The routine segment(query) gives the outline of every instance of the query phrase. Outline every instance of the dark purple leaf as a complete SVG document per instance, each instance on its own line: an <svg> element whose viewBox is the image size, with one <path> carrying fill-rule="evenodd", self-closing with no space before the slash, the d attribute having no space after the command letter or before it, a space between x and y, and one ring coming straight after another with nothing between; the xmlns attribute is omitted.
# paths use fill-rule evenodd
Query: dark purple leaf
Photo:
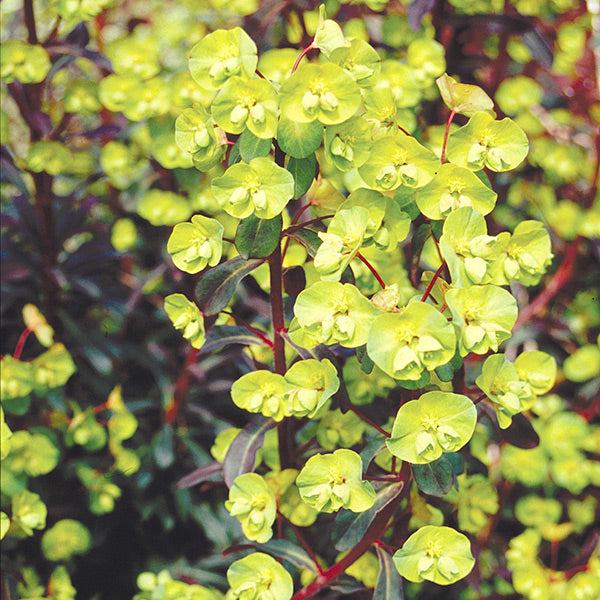
<svg viewBox="0 0 600 600"><path fill-rule="evenodd" d="M435 0L415 0L406 7L407 20L410 27L413 31L418 31L421 27L422 18L427 14L431 12L435 5Z"/></svg>
<svg viewBox="0 0 600 600"><path fill-rule="evenodd" d="M209 463L201 466L179 480L176 485L176 489L181 489L191 487L207 481L216 479L218 475L222 474L223 469L222 464L217 461L213 461Z"/></svg>
<svg viewBox="0 0 600 600"><path fill-rule="evenodd" d="M524 449L531 449L537 447L540 441L539 437L528 418L524 415L520 413L513 416L511 425L505 429L500 429L500 435L505 441L516 447Z"/></svg>
<svg viewBox="0 0 600 600"><path fill-rule="evenodd" d="M380 570L373 596L373 600L403 600L404 597L401 577L394 563L391 555L379 545L375 546L380 565Z"/></svg>
<svg viewBox="0 0 600 600"><path fill-rule="evenodd" d="M446 456L442 455L439 459L427 464L415 464L411 465L412 471L416 482L420 490L425 494L438 497L442 497L448 493L452 487L455 476L450 462Z"/></svg>
<svg viewBox="0 0 600 600"><path fill-rule="evenodd" d="M276 426L277 424L274 420L259 416L245 427L236 437L231 444L226 454L223 465L224 479L228 487L231 487L238 476L245 473L254 471L257 451L262 447L266 432Z"/></svg>
<svg viewBox="0 0 600 600"><path fill-rule="evenodd" d="M206 337L206 341L202 347L201 352L208 353L219 349L225 346L233 344L254 345L266 345L264 341L244 327L222 325L218 325L209 329Z"/></svg>

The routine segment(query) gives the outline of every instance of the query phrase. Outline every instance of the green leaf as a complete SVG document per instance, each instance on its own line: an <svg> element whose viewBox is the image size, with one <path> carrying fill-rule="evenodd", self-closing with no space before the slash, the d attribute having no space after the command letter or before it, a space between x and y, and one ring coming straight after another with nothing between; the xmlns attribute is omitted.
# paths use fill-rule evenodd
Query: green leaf
<svg viewBox="0 0 600 600"><path fill-rule="evenodd" d="M340 513L333 524L332 537L334 539L338 538L335 544L336 551L344 551L348 550L357 544L363 537L365 533L379 513L387 507L402 491L404 484L401 482L392 484L386 487L378 493L371 508L363 512L356 514L349 511Z"/></svg>
<svg viewBox="0 0 600 600"><path fill-rule="evenodd" d="M264 417L260 416L248 424L236 437L231 444L228 450L223 463L223 472L226 485L230 488L238 476L253 471L256 463L256 453L263 445L265 433L277 425L273 419L268 419Z"/></svg>
<svg viewBox="0 0 600 600"><path fill-rule="evenodd" d="M292 157L290 158L286 168L294 176L294 193L293 198L298 199L307 192L314 180L317 170L317 161L314 153L306 157L299 159Z"/></svg>
<svg viewBox="0 0 600 600"><path fill-rule="evenodd" d="M305 247L308 253L311 257L315 256L322 242L317 233L309 229L304 228L298 229L288 235L300 244Z"/></svg>
<svg viewBox="0 0 600 600"><path fill-rule="evenodd" d="M438 87L442 98L447 107L454 111L467 116L470 116L480 111L489 111L493 112L493 101L482 89L474 85L459 83L447 74L443 74L435 81Z"/></svg>
<svg viewBox="0 0 600 600"><path fill-rule="evenodd" d="M265 258L271 255L279 244L282 227L282 218L280 214L271 219L261 219L252 215L240 221L237 228L235 238L235 246L242 257L246 259L253 258Z"/></svg>
<svg viewBox="0 0 600 600"><path fill-rule="evenodd" d="M236 257L215 267L206 273L200 280L196 288L197 303L203 313L208 316L217 314L228 305L240 281L253 270L263 263L264 259L247 260L241 257Z"/></svg>
<svg viewBox="0 0 600 600"><path fill-rule="evenodd" d="M260 545L259 549L284 560L292 564L299 569L307 570L315 573L319 572L316 564L306 551L297 545L285 539L272 539L265 543Z"/></svg>
<svg viewBox="0 0 600 600"><path fill-rule="evenodd" d="M262 139L256 136L247 128L240 137L240 142L239 149L240 155L245 162L248 163L255 157L266 157L271 150L272 138Z"/></svg>
<svg viewBox="0 0 600 600"><path fill-rule="evenodd" d="M291 119L288 119L283 116L279 120L277 132L277 142L282 151L294 158L305 158L314 153L321 144L323 137L324 127L322 123L316 120L308 123L301 123Z"/></svg>
<svg viewBox="0 0 600 600"><path fill-rule="evenodd" d="M209 353L231 344L241 344L246 346L253 345L257 345L262 346L266 345L264 341L254 334L248 331L246 327L241 326L219 325L214 325L208 331L206 335L206 340L202 348L202 353Z"/></svg>
<svg viewBox="0 0 600 600"><path fill-rule="evenodd" d="M412 469L415 480L419 488L423 493L434 496L441 497L445 495L451 490L454 480L454 473L451 464L444 454L440 458L430 463L422 465L418 464L412 465Z"/></svg>
<svg viewBox="0 0 600 600"><path fill-rule="evenodd" d="M369 466L371 462L382 450L386 450L385 437L380 435L371 440L365 445L360 454L363 465L363 473L362 471L363 478L366 474Z"/></svg>
<svg viewBox="0 0 600 600"><path fill-rule="evenodd" d="M404 600L404 595L402 587L402 581L399 573L395 566L391 555L379 545L375 546L380 565L380 571L374 591L372 600Z"/></svg>

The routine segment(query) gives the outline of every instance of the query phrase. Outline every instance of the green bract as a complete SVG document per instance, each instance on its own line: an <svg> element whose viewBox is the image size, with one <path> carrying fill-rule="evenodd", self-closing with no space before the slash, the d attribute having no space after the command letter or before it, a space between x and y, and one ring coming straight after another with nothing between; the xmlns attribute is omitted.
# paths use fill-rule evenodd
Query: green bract
<svg viewBox="0 0 600 600"><path fill-rule="evenodd" d="M205 332L202 314L196 305L188 300L183 294L171 294L165 298L165 310L175 328L183 330L183 337L189 340L190 344L195 348L199 348L203 345Z"/></svg>
<svg viewBox="0 0 600 600"><path fill-rule="evenodd" d="M269 489L261 476L255 473L246 473L237 477L229 492L229 499L224 503L227 510L240 521L244 535L250 540L264 543L272 537L271 527L276 517L276 503L274 495Z"/></svg>
<svg viewBox="0 0 600 600"><path fill-rule="evenodd" d="M355 414L351 411L343 413L339 409L332 411L328 411L320 420L316 434L317 440L322 447L327 450L333 450L337 447L344 447L349 448L360 442L363 436L365 428L364 422Z"/></svg>
<svg viewBox="0 0 600 600"><path fill-rule="evenodd" d="M527 137L521 128L513 121L508 118L497 121L486 112L479 112L471 117L468 124L452 133L448 138L447 157L454 164L477 171L485 166L494 171L504 171L516 168L526 157L529 147Z"/></svg>
<svg viewBox="0 0 600 600"><path fill-rule="evenodd" d="M339 381L335 367L327 358L320 361L313 359L306 359L294 363L285 374L285 380L287 385L286 396L286 414L298 417L308 416L312 418L339 388Z"/></svg>
<svg viewBox="0 0 600 600"><path fill-rule="evenodd" d="M375 319L368 335L367 350L369 356L385 373L399 380L418 381L426 371L431 371L449 361L455 353L456 337L451 323L431 305L420 302L413 302L398 313L385 313Z"/></svg>
<svg viewBox="0 0 600 600"><path fill-rule="evenodd" d="M416 202L421 212L428 218L437 220L445 218L453 211L462 207L471 207L476 209L484 215L488 214L494 207L498 195L483 183L471 170L447 163L440 166L437 173L429 183L416 192Z"/></svg>
<svg viewBox="0 0 600 600"><path fill-rule="evenodd" d="M529 384L536 395L547 394L553 387L556 379L557 367L555 359L550 355L541 351L527 351L520 354L515 360L514 365L521 380Z"/></svg>
<svg viewBox="0 0 600 600"><path fill-rule="evenodd" d="M70 519L62 519L45 532L42 539L42 551L48 560L55 561L59 561L68 560L72 555L86 553L91 544L91 535L87 527L78 521Z"/></svg>
<svg viewBox="0 0 600 600"><path fill-rule="evenodd" d="M320 343L327 344L338 343L346 347L357 347L365 344L371 323L379 312L360 292L356 287L350 284L323 281L315 283L298 294L294 308L295 319L290 326L290 335L296 343L310 347ZM294 321L297 326L294 331Z"/></svg>
<svg viewBox="0 0 600 600"><path fill-rule="evenodd" d="M248 164L242 163L235 164L228 168L224 175L213 180L211 186L214 196L225 211L232 216L242 219L254 214L261 219L270 219L281 213L294 194L294 179L290 172L276 165L271 159L264 157L258 157L251 160Z"/></svg>
<svg viewBox="0 0 600 600"><path fill-rule="evenodd" d="M175 140L180 149L190 155L195 167L201 170L207 170L219 163L225 154L226 145L220 142L225 134L219 129L215 129L212 119L200 105L193 108L185 109L182 114L178 116L175 122Z"/></svg>
<svg viewBox="0 0 600 600"><path fill-rule="evenodd" d="M372 46L363 40L353 38L349 40L349 44L335 48L331 53L329 57L331 62L341 66L352 78L360 86L371 86L375 81L377 75L379 74L381 61L378 54Z"/></svg>
<svg viewBox="0 0 600 600"><path fill-rule="evenodd" d="M27 84L40 82L44 80L50 69L51 65L49 56L47 52L42 46L29 44L21 40L16 39L13 39L2 42L0 53L0 77L4 82L10 83L17 79L22 83Z"/></svg>
<svg viewBox="0 0 600 600"><path fill-rule="evenodd" d="M249 79L254 75L258 60L256 44L239 26L229 30L217 30L207 35L193 47L190 53L189 66L192 77L201 86L210 89L220 89L232 76L239 76Z"/></svg>
<svg viewBox="0 0 600 600"><path fill-rule="evenodd" d="M58 463L60 458L60 451L48 436L38 432L30 433L24 429L20 431L14 431L10 439L10 451L6 459L11 471L15 473L23 473L35 477L46 474L54 470Z"/></svg>
<svg viewBox="0 0 600 600"><path fill-rule="evenodd" d="M333 512L343 508L356 512L361 512L371 508L375 499L375 493L370 483L362 481L362 461L359 455L349 449L340 449L330 454L318 454L310 457L296 479L296 484L304 501L320 512Z"/></svg>
<svg viewBox="0 0 600 600"><path fill-rule="evenodd" d="M364 117L352 117L341 124L328 126L325 131L325 137L324 148L328 159L341 171L348 171L364 164L368 158L371 148L371 127Z"/></svg>
<svg viewBox="0 0 600 600"><path fill-rule="evenodd" d="M497 351L500 344L511 336L511 331L517 319L518 311L516 299L507 291L502 288L492 285L474 286L466 288L451 288L446 292L445 299L453 315L452 323L457 327L458 347L461 356L465 356L469 353L484 354L490 350Z"/></svg>
<svg viewBox="0 0 600 600"><path fill-rule="evenodd" d="M397 414L390 438L386 443L391 453L400 458L414 464L422 464L431 462L439 458L443 452L453 452L459 450L468 442L473 434L477 420L477 411L474 404L468 397L448 392L432 391L424 394L417 400L410 401L402 405Z"/></svg>
<svg viewBox="0 0 600 600"><path fill-rule="evenodd" d="M501 232L497 237L497 244L493 247L498 256L494 272L496 279L495 283L502 285L517 281L526 286L536 285L550 264L553 257L551 250L551 242L548 232L540 221L522 221L516 227L512 236L507 232Z"/></svg>
<svg viewBox="0 0 600 600"><path fill-rule="evenodd" d="M369 187L382 191L394 190L401 185L413 188L423 186L431 181L439 167L439 161L435 155L410 136L399 134L382 137L374 142L368 159L359 169L359 174Z"/></svg>
<svg viewBox="0 0 600 600"><path fill-rule="evenodd" d="M480 88L474 85L459 83L447 74L443 74L435 81L438 87L442 98L447 107L456 112L469 116L481 111L492 111L493 107L493 102L489 96Z"/></svg>
<svg viewBox="0 0 600 600"><path fill-rule="evenodd" d="M55 388L64 385L75 372L76 368L71 356L62 343L54 343L48 350L38 356L32 363L34 372L33 383L34 381L34 390L37 394L42 395L49 389Z"/></svg>
<svg viewBox="0 0 600 600"><path fill-rule="evenodd" d="M495 283L492 266L497 256L494 250L495 237L487 235L487 227L483 214L471 207L462 207L449 214L444 223L443 233L439 241L441 253L447 264L451 275L453 285L460 287L468 287L474 284Z"/></svg>
<svg viewBox="0 0 600 600"><path fill-rule="evenodd" d="M286 118L299 123L306 123L317 120L326 125L332 125L341 123L352 117L359 107L360 103L360 89L353 79L340 66L330 63L320 65L305 63L285 81L279 91L279 99L282 115Z"/></svg>
<svg viewBox="0 0 600 600"><path fill-rule="evenodd" d="M175 225L167 244L167 251L171 254L174 264L180 269L188 273L196 273L204 269L207 265L214 266L220 262L222 250L222 237L224 229L220 222L214 219L195 214L191 219L191 223L182 223Z"/></svg>
<svg viewBox="0 0 600 600"><path fill-rule="evenodd" d="M44 529L46 525L47 510L46 506L38 494L25 490L19 494L12 497L12 508L11 531L13 527L17 527L27 536L33 535L33 529Z"/></svg>
<svg viewBox="0 0 600 600"><path fill-rule="evenodd" d="M234 382L231 388L231 396L234 403L239 407L252 412L259 412L268 417L272 417L280 422L286 414L285 398L286 382L283 376L264 370L257 370L244 375Z"/></svg>
<svg viewBox="0 0 600 600"><path fill-rule="evenodd" d="M230 593L233 598L241 600L289 600L293 593L293 581L288 572L272 557L264 553L256 552L232 563L227 572L227 579L230 586Z"/></svg>
<svg viewBox="0 0 600 600"><path fill-rule="evenodd" d="M517 369L503 354L496 354L487 358L483 365L481 375L476 379L476 383L494 404L500 427L505 428L511 424L512 416L529 407L535 397L533 390L529 383L520 379Z"/></svg>
<svg viewBox="0 0 600 600"><path fill-rule="evenodd" d="M272 84L263 79L256 79L246 80L236 76L229 79L221 89L212 104L212 115L216 123L228 132L237 134L247 129L260 139L270 139L276 135L277 125L277 94Z"/></svg>
<svg viewBox="0 0 600 600"><path fill-rule="evenodd" d="M320 246L314 258L314 265L322 280L338 281L351 260L355 257L361 246L366 231L369 214L365 208L355 206L347 209L339 209L328 226L327 232L318 234L323 242Z"/></svg>
<svg viewBox="0 0 600 600"><path fill-rule="evenodd" d="M448 585L466 576L472 569L475 563L468 538L462 534L449 527L438 527L430 525L421 528L409 537L401 549L394 554L394 562L400 574L410 581L417 582L428 580L441 585Z"/></svg>

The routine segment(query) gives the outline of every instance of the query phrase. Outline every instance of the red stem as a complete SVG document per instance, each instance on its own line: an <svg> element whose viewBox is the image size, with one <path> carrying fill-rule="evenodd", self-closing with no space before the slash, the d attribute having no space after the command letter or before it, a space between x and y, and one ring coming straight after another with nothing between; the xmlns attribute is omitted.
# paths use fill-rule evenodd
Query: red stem
<svg viewBox="0 0 600 600"><path fill-rule="evenodd" d="M446 128L442 147L441 158L441 164L444 164L445 158L446 149L450 126L455 115L457 114L456 109L453 109L450 114L446 124Z"/></svg>
<svg viewBox="0 0 600 600"><path fill-rule="evenodd" d="M356 255L368 268L375 277L378 282L383 289L387 288L385 283L376 270L366 258L359 252Z"/></svg>
<svg viewBox="0 0 600 600"><path fill-rule="evenodd" d="M38 44L38 39L36 29L35 19L33 5L33 0L24 0L23 8L24 12L24 19L25 23L28 33L28 44Z"/></svg>
<svg viewBox="0 0 600 600"><path fill-rule="evenodd" d="M292 70L293 74L297 69L301 60L310 50L314 48L313 43L314 45L314 41L303 50L296 60Z"/></svg>
<svg viewBox="0 0 600 600"><path fill-rule="evenodd" d="M431 281L427 287L421 299L421 302L425 302L429 296L434 286L436 281L440 275L442 270L444 266L444 263L442 263L435 273Z"/></svg>
<svg viewBox="0 0 600 600"><path fill-rule="evenodd" d="M385 436L385 437L390 438L391 434L386 431L370 419L355 407L352 402L348 400L340 395L336 395L341 404L342 404L357 415L359 418Z"/></svg>
<svg viewBox="0 0 600 600"><path fill-rule="evenodd" d="M221 310L222 313L230 315L235 321L240 323L247 329L261 339L269 348L273 349L274 345L272 340L268 339L261 331L248 323L242 318L226 310Z"/></svg>
<svg viewBox="0 0 600 600"><path fill-rule="evenodd" d="M199 350L190 346L187 353L185 365L176 382L172 402L167 408L164 419L165 424L173 424L177 418L182 403L189 390L190 376L189 368L194 362Z"/></svg>
<svg viewBox="0 0 600 600"><path fill-rule="evenodd" d="M318 569L320 575L322 575L324 572L320 565L317 557L310 545L304 538L299 530L286 516L279 512L278 513L278 518L282 518L287 523L294 533L296 537L304 549L313 561Z"/></svg>
<svg viewBox="0 0 600 600"><path fill-rule="evenodd" d="M19 360L23 350L24 345L28 337L33 330L28 327L22 332L17 342L13 356L14 360Z"/></svg>

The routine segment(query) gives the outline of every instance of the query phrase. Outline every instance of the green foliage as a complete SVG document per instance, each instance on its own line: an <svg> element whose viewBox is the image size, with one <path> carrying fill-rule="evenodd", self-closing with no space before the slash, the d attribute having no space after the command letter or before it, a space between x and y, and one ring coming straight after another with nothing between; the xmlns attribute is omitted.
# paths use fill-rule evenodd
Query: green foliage
<svg viewBox="0 0 600 600"><path fill-rule="evenodd" d="M597 242L600 230L594 138L600 118L589 38L595 27L585 3L572 0L385 2L268 5L257 0L128 3L100 0L33 2L2 3L1 80L3 303L1 400L2 466L2 588L6 596L50 600L90 599L304 600L321 594L419 600L437 595L433 585L449 585L448 598L520 596L527 600L596 600L600 567L595 531L600 443L597 395L600 375Z"/></svg>

